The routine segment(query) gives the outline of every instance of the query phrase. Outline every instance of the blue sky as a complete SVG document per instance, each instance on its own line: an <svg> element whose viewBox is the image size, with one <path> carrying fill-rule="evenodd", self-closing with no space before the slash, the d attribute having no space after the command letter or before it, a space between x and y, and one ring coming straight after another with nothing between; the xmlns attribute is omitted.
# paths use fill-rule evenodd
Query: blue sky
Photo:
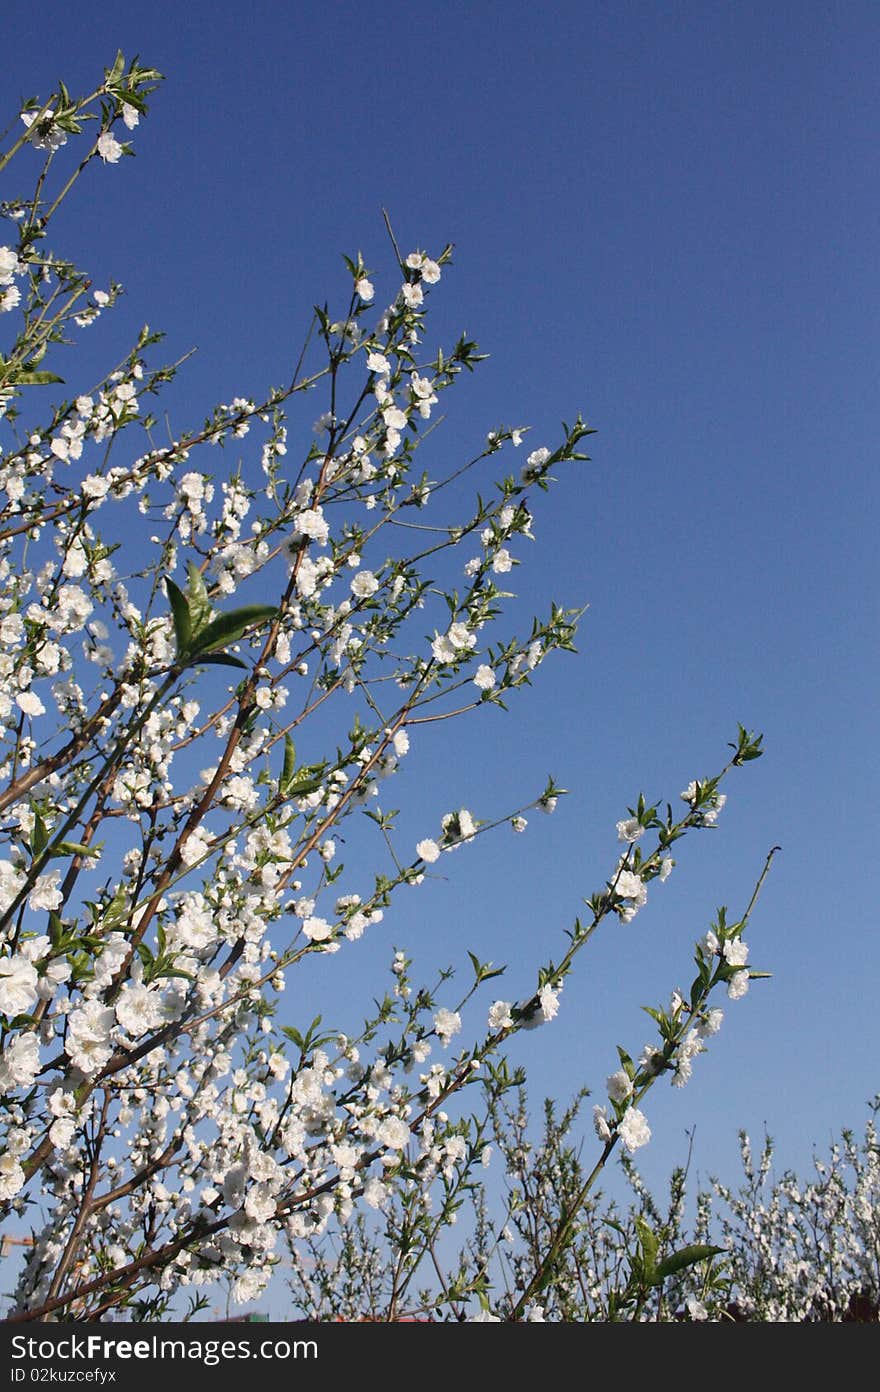
<svg viewBox="0 0 880 1392"><path fill-rule="evenodd" d="M660 1086L644 1105L655 1131L643 1167L656 1180L686 1153L685 1128L696 1127L694 1167L733 1177L737 1128L772 1130L782 1163L799 1166L842 1125L858 1125L880 1082L877 1041L877 752L876 417L878 325L878 7L872 3L548 3L452 3L421 11L411 5L168 3L110 8L85 0L75 6L16 7L3 19L7 98L45 94L58 77L83 90L120 49L160 69L168 79L134 138L138 158L95 173L107 181L65 221L70 256L126 286L124 308L90 333L89 348L104 363L144 319L166 330L173 353L199 347L173 399L179 422L200 420L212 404L281 380L295 356L313 304L345 291L341 254L362 250L367 263L390 275L383 206L405 248L456 245L455 263L433 297L435 330L472 335L492 357L462 388L438 437L444 459L464 458L498 422L531 424L537 445L580 409L595 427L590 464L571 474L536 516L536 543L515 577L526 610L589 602L576 657L556 658L507 716L491 711L450 749L438 735L413 752L395 800L413 842L454 805L496 815L539 792L549 770L571 791L553 819L533 818L526 837L501 836L449 858L449 874L395 913L338 985L339 1018L378 991L391 944L412 946L426 974L473 951L511 964L508 990L518 996L617 858L614 824L640 791L660 800L720 766L738 721L764 732L767 756L735 777L718 830L687 842L674 875L629 928L609 925L566 987L558 1020L528 1038L533 1101L588 1084L601 1095L618 1041L636 1052L649 1037L640 1010L689 980L690 950L720 904L743 908L770 845L783 845L752 923L752 960L775 975L727 1009L724 1028L683 1093Z"/></svg>

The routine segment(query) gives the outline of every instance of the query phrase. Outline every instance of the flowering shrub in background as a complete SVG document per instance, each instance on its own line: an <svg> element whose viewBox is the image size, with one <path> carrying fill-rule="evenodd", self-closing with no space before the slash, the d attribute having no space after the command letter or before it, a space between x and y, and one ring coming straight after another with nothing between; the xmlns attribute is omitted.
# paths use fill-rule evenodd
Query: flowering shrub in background
<svg viewBox="0 0 880 1392"><path fill-rule="evenodd" d="M471 1218L466 1243L439 1271L428 1245L414 1243L403 1195L398 1193L381 1218L370 1223L360 1214L355 1223L309 1240L309 1260L298 1259L289 1278L293 1315L311 1319L465 1319L471 1292L492 1290L492 1306L484 1295L482 1319L545 1321L877 1322L880 1314L880 1164L876 1119L880 1098L872 1102L861 1140L847 1129L824 1156L814 1155L812 1176L773 1175L773 1141L766 1137L756 1165L748 1136L740 1133L743 1180L738 1190L715 1179L695 1192L692 1218L688 1218L690 1160L672 1172L666 1197L659 1201L648 1190L633 1159L622 1152L621 1165L633 1197L627 1208L596 1190L582 1197L586 1179L577 1124L586 1089L560 1114L550 1100L545 1105L541 1136L532 1136L524 1089L516 1088L492 1112L488 1132L496 1146L504 1183L501 1197L474 1171L458 1199Z"/></svg>
<svg viewBox="0 0 880 1392"><path fill-rule="evenodd" d="M0 837L0 1210L34 1235L6 1318L163 1319L187 1297L195 1314L219 1280L243 1303L263 1292L284 1250L309 1263L323 1234L360 1232L358 1212L384 1211L395 1228L400 1273L413 1271L474 1184L493 1121L518 1078L503 1061L505 1040L555 1018L573 960L605 919L628 925L672 869L675 842L718 821L722 778L761 754L761 740L740 726L724 769L686 785L676 811L638 799L618 823L618 857L558 959L535 964L534 990L521 1000L491 999L501 969L470 954L470 984L415 984L407 950L393 950L390 988L353 1038L322 1022L287 1019L281 993L308 955L348 952L434 864L503 825L523 833L530 808L551 814L563 792L552 780L525 805L499 817L453 808L411 848L396 844L394 817L378 801L425 723L466 719L528 687L549 654L571 649L581 611L559 609L499 633L514 596L504 588L533 536L533 508L592 432L579 415L552 446L526 447L524 427L496 427L473 457L436 478L418 467L417 451L443 394L481 360L473 341L426 347L428 305L451 260L451 250L394 252L390 278L349 257L339 312L318 308L290 381L255 400L238 396L166 443L157 443L153 401L181 365L154 363L159 336L144 328L128 354L95 384L77 381L70 396L55 369L65 346L115 305L121 286L103 288L49 247L53 217L83 179L111 179L147 111L160 74L119 57L93 93L73 98L65 87L26 105L0 171L14 158L33 173L33 192L4 200L0 282L2 448L0 459ZM693 988L650 1012L657 1034L636 1058L623 1049L596 1111L597 1162L560 1207L542 1255L501 1310L508 1319L534 1314L618 1141L631 1154L651 1137L643 1099L664 1074L680 1087L722 1020L713 996L741 997L754 977L743 935L757 892L735 923L722 911L697 950ZM339 827L366 817L390 874L341 862ZM457 1279L454 1309L494 1317L488 1265L480 1264ZM503 456L507 472L449 520L468 478ZM307 393L324 408L306 431L297 414ZM680 1269L706 1258L701 1249L677 1254Z"/></svg>

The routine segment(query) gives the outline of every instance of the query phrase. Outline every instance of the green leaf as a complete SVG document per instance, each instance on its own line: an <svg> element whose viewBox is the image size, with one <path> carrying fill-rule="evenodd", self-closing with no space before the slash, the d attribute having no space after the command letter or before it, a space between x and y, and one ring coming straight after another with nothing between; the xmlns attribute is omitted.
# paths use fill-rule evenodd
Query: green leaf
<svg viewBox="0 0 880 1392"><path fill-rule="evenodd" d="M720 1247L701 1244L691 1244L672 1254L657 1264L653 1278L653 1283L658 1284L666 1278L700 1262L723 1253L725 1249Z"/></svg>
<svg viewBox="0 0 880 1392"><path fill-rule="evenodd" d="M322 784L326 765L305 766L298 771L288 786L285 795L295 797L304 796L317 790Z"/></svg>
<svg viewBox="0 0 880 1392"><path fill-rule="evenodd" d="M170 577L165 577L165 585L171 607L178 658L186 655L191 641L192 625L188 603L182 591Z"/></svg>
<svg viewBox="0 0 880 1392"><path fill-rule="evenodd" d="M91 847L78 842L66 841L62 841L55 846L52 852L53 856L69 856L97 857L100 853L100 847Z"/></svg>
<svg viewBox="0 0 880 1392"><path fill-rule="evenodd" d="M659 1245L657 1238L643 1217L639 1216L634 1220L641 1249L644 1278L649 1282L653 1282Z"/></svg>
<svg viewBox="0 0 880 1392"><path fill-rule="evenodd" d="M211 653L202 655L197 654L189 659L193 665L221 665L233 667L243 670L248 670L246 663L234 655L225 653Z"/></svg>
<svg viewBox="0 0 880 1392"><path fill-rule="evenodd" d="M44 822L38 811L34 811L34 823L31 838L30 847L33 859L36 860L41 854L45 848L48 842L48 832Z"/></svg>
<svg viewBox="0 0 880 1392"><path fill-rule="evenodd" d="M285 737L285 750L283 767L279 787L281 794L285 796L294 778L296 754L295 745L291 736L288 733Z"/></svg>
<svg viewBox="0 0 880 1392"><path fill-rule="evenodd" d="M186 594L191 621L192 634L195 638L201 632L211 619L212 607L203 576L195 562L190 560L188 564L188 580Z"/></svg>
<svg viewBox="0 0 880 1392"><path fill-rule="evenodd" d="M221 648L241 638L248 629L268 622L277 615L277 607L265 605L249 605L219 616L207 624L200 632L197 643L192 645L191 656Z"/></svg>
<svg viewBox="0 0 880 1392"><path fill-rule="evenodd" d="M12 385L18 386L45 385L63 383L64 379L57 375L44 370L29 370L25 369L13 375Z"/></svg>

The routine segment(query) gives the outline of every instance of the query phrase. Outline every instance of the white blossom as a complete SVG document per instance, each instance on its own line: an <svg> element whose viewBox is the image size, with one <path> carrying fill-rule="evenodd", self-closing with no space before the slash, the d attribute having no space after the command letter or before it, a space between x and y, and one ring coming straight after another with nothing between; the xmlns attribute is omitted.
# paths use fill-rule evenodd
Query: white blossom
<svg viewBox="0 0 880 1392"><path fill-rule="evenodd" d="M488 664L483 664L478 667L473 679L473 683L479 690L484 692L492 690L496 683L496 678L493 670Z"/></svg>
<svg viewBox="0 0 880 1392"><path fill-rule="evenodd" d="M110 132L106 131L98 137L97 146L97 151L104 163L114 163L118 162L123 153L123 147Z"/></svg>
<svg viewBox="0 0 880 1392"><path fill-rule="evenodd" d="M435 1014L433 1018L434 1027L444 1046L448 1044L453 1035L461 1031L462 1024L460 1015L456 1012L441 1007Z"/></svg>
<svg viewBox="0 0 880 1392"><path fill-rule="evenodd" d="M622 1067L606 1079L606 1089L610 1100L617 1103L622 1102L632 1095L633 1085L629 1076Z"/></svg>
<svg viewBox="0 0 880 1392"><path fill-rule="evenodd" d="M9 1017L28 1012L36 996L37 990L37 973L32 963L19 952L11 957L0 958L0 1011Z"/></svg>
<svg viewBox="0 0 880 1392"><path fill-rule="evenodd" d="M644 1114L635 1108L629 1108L619 1123L617 1130L621 1141L630 1153L648 1143L651 1137L651 1131Z"/></svg>
<svg viewBox="0 0 880 1392"><path fill-rule="evenodd" d="M488 1014L488 1028L493 1031L512 1027L514 1022L511 1012L512 1006L510 1002L498 1000L491 1005Z"/></svg>
<svg viewBox="0 0 880 1392"><path fill-rule="evenodd" d="M359 599L365 599L376 593L379 588L379 584L373 573L368 570L361 570L351 581L350 588L355 597Z"/></svg>

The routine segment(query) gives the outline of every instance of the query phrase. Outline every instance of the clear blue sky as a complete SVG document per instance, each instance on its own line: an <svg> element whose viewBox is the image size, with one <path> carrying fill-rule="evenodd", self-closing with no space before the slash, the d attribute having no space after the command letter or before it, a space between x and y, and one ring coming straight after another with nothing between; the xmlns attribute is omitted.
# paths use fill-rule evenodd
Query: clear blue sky
<svg viewBox="0 0 880 1392"><path fill-rule="evenodd" d="M741 909L771 844L783 845L750 932L754 962L775 974L727 1009L724 1028L683 1093L661 1086L645 1105L656 1135L643 1166L656 1179L685 1154L685 1128L696 1125L695 1167L734 1176L737 1128L772 1129L782 1161L802 1167L841 1124L861 1124L865 1101L878 1089L877 602L876 593L880 8L875 3L621 2L407 4L168 2L116 7L86 1L10 7L3 21L5 106L63 79L83 90L120 47L167 74L149 119L135 132L136 159L100 172L107 186L69 220L70 253L129 292L115 323L89 331L103 362L132 322L163 326L175 351L198 345L178 414L197 421L214 401L257 392L287 371L314 303L343 290L341 254L361 248L369 265L389 267L380 209L387 206L402 244L437 249L454 240L456 261L433 299L447 336L463 327L491 354L441 431L449 460L464 456L498 421L532 423L537 445L580 408L596 428L591 463L550 498L536 525L537 543L515 577L526 606L589 602L577 657L555 659L508 716L490 710L451 757L438 740L415 749L394 800L414 841L455 805L489 817L539 790L549 769L571 790L555 817L448 858L449 880L419 891L364 948L338 998L352 1028L359 993L375 994L392 943L416 945L425 973L474 951L511 965L506 993L531 991L534 965L559 948L562 931L610 871L617 853L614 824L639 792L661 799L720 765L738 720L765 733L766 757L736 777L718 831L687 842L676 872L629 928L609 926L565 989L560 1018L529 1038L534 1103L587 1082L601 1094L617 1041L637 1052L649 1036L640 1009L689 981L690 947L720 902Z"/></svg>

